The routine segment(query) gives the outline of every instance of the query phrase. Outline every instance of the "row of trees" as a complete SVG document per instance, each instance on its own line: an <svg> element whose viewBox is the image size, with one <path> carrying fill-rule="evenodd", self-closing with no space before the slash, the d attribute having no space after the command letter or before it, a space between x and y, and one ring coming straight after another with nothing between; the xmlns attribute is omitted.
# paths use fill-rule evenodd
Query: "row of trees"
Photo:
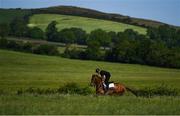
<svg viewBox="0 0 180 116"><path fill-rule="evenodd" d="M45 39L48 41L61 42L67 44L64 54L65 57L74 58L85 59L100 60L104 60L114 62L134 63L143 64L166 67L173 67L180 68L180 29L176 29L166 25L161 26L157 28L147 28L147 35L143 35L139 34L131 29L128 29L123 32L118 32L118 33L111 31L112 32L107 32L101 29L92 30L90 34L88 34L83 30L79 28L72 28L64 29L60 31L56 28L57 22L53 21L49 24L44 32L37 27L31 28L27 27L27 21L22 19L15 19L9 24L1 24L0 27L1 27L0 32L1 37L4 37L8 35L12 35L18 37L30 37L36 39ZM74 43L83 45L87 45L87 50L82 50L75 47L70 47L72 46L68 45Z"/></svg>
<svg viewBox="0 0 180 116"><path fill-rule="evenodd" d="M85 51L81 51L77 49L71 48L70 50L69 48L65 50L65 53L67 57L74 58L89 59L98 60L102 60L114 62L132 63L143 64L151 65L156 66L167 67L180 68L180 34L180 30L171 28L172 27L166 26L161 26L158 28L149 28L147 34L148 35L142 35L130 29L125 30L124 32L120 32L116 33L114 32L110 32L108 33L100 29L92 31L89 36L87 40L87 48ZM102 49L102 45L103 46L108 49Z"/></svg>

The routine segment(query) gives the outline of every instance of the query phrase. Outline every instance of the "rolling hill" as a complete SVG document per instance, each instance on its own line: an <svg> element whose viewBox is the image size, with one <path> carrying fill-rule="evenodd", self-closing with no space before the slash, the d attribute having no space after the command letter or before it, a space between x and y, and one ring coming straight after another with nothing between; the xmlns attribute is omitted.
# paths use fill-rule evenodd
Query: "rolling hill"
<svg viewBox="0 0 180 116"><path fill-rule="evenodd" d="M44 8L30 9L0 9L0 17L1 15L0 23L5 22L10 22L13 18L18 17L22 17L25 15L42 14L56 14L67 15L78 16L91 18L107 20L124 23L127 24L139 26L144 27L157 27L161 25L162 25L166 24L161 22L150 20L144 19L131 17L129 16L125 16L120 14L116 14L106 13L90 9L77 7L73 6L55 6L53 7ZM180 28L177 26L172 26L178 28Z"/></svg>
<svg viewBox="0 0 180 116"><path fill-rule="evenodd" d="M54 20L58 22L57 27L60 30L64 28L76 27L84 29L88 33L95 29L100 28L106 31L110 31L121 32L127 29L133 29L133 30L138 32L142 34L146 34L146 29L142 27L130 25L128 24L111 21L99 19L89 18L77 16L62 15L54 14L36 14L30 17L29 26L32 27L36 26L41 28L41 29L45 30L47 26L50 22L54 21Z"/></svg>
<svg viewBox="0 0 180 116"><path fill-rule="evenodd" d="M125 16L120 14L116 14L106 13L90 9L78 7L72 6L55 6L53 7L44 8L36 9L32 9L32 10L35 14L39 13L58 14L71 15L75 16L79 16L93 18L107 20L129 24L144 27L158 27L158 26L166 24L166 23L161 22L152 20L137 18L131 17L129 16ZM172 27L176 27L178 26L174 26Z"/></svg>

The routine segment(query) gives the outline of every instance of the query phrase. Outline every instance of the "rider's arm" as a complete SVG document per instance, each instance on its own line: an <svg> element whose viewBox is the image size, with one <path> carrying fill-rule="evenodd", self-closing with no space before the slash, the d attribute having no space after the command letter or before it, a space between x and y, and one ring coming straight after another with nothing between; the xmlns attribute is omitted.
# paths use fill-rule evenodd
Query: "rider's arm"
<svg viewBox="0 0 180 116"><path fill-rule="evenodd" d="M105 81L106 77L104 74L102 77L103 83Z"/></svg>

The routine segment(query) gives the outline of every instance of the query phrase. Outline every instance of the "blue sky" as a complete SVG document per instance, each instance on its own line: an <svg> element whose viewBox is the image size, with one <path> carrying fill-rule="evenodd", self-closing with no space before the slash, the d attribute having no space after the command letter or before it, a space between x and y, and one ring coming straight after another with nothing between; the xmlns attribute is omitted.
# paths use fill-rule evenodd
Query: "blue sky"
<svg viewBox="0 0 180 116"><path fill-rule="evenodd" d="M140 18L150 19L159 21L174 25L176 25L180 26L180 0L0 0L0 7L3 8L37 8L53 6L62 5L68 5L77 6L94 9L105 12L112 13L116 13L130 16Z"/></svg>

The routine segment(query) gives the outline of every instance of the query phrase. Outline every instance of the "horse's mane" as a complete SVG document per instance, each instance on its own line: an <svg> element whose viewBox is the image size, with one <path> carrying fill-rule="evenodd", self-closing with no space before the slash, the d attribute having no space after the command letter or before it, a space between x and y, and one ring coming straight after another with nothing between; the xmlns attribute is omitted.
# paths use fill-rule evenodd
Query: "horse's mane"
<svg viewBox="0 0 180 116"><path fill-rule="evenodd" d="M92 77L97 77L97 78L102 80L101 76L100 76L97 74L93 74Z"/></svg>

